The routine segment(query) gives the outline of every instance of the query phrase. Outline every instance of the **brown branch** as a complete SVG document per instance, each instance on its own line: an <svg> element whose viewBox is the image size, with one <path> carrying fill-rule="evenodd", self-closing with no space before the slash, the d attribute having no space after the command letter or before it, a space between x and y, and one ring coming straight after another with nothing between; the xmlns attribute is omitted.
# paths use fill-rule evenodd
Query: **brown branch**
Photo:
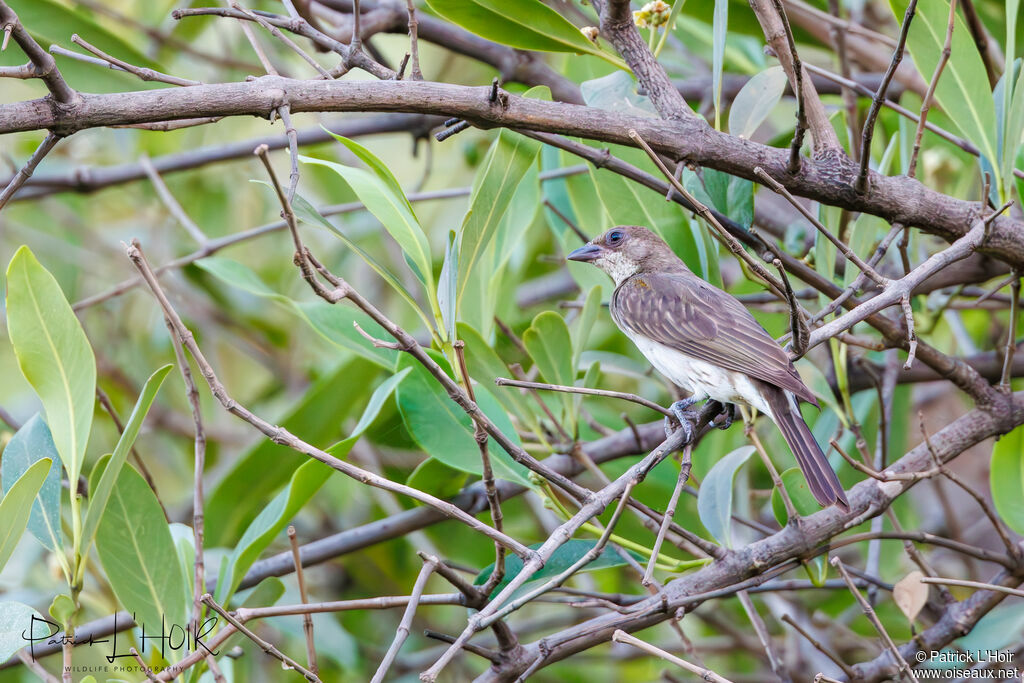
<svg viewBox="0 0 1024 683"><path fill-rule="evenodd" d="M410 633L413 616L418 605L427 581L439 563L434 560L426 560L417 577L405 611L398 626L393 642L387 651L382 661L371 680L371 683L382 683L387 672L397 656L399 650Z"/></svg>
<svg viewBox="0 0 1024 683"><path fill-rule="evenodd" d="M77 34L71 35L71 41L93 54L108 65L134 75L144 81L155 81L180 86L187 86L202 85L201 81L181 78L159 72L149 68L136 66L110 55L87 42Z"/></svg>
<svg viewBox="0 0 1024 683"><path fill-rule="evenodd" d="M49 128L65 133L90 127L211 115L267 114L282 105L285 91L292 113L307 111L413 111L468 118L483 125L533 129L630 144L628 131L633 128L659 152L741 177L753 179L752 167L761 166L774 177L785 177L786 152L735 138L688 119L670 121L626 116L606 111L509 95L506 107L492 107L485 97L486 89L422 82L400 81L359 82L305 81L260 77L250 82L199 86L170 90L84 96L72 113L57 112L30 102L0 105L0 133ZM791 192L846 209L874 214L953 240L963 235L977 213L977 204L941 195L908 178L873 176L871 190L861 195L850 191L849 184L837 178L834 160L803 160L803 171L784 183ZM1014 265L1024 265L1024 223L1005 217L996 220L985 250Z"/></svg>
<svg viewBox="0 0 1024 683"><path fill-rule="evenodd" d="M0 1L0 29L4 32L3 45L6 49L8 38L12 37L29 59L34 68L34 77L42 79L58 107L72 105L80 100L80 95L66 83L57 67L53 57L36 42L20 21L16 13L4 2Z"/></svg>
<svg viewBox="0 0 1024 683"><path fill-rule="evenodd" d="M600 17L601 30L627 63L662 118L669 120L689 120L707 127L707 123L692 111L668 77L663 67L657 61L636 27L628 0L591 0Z"/></svg>
<svg viewBox="0 0 1024 683"><path fill-rule="evenodd" d="M29 179L40 162L54 147L63 136L50 131L29 159L11 179L0 194L0 210L2 210L15 194Z"/></svg>

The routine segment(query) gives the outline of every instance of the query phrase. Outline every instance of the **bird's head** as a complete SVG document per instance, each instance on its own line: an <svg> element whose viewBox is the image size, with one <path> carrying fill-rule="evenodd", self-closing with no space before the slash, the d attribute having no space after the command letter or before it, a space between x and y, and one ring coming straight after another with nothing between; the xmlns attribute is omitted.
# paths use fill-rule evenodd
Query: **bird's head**
<svg viewBox="0 0 1024 683"><path fill-rule="evenodd" d="M567 255L567 259L582 262L592 263L610 275L617 285L633 275L654 270L664 270L681 267L685 267L664 240L647 228L640 226L616 226Z"/></svg>

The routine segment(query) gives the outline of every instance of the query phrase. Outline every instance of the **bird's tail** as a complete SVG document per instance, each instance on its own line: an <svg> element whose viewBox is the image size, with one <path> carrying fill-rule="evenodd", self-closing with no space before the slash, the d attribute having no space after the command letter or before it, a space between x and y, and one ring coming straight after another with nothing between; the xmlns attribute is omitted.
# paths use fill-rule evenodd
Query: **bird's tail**
<svg viewBox="0 0 1024 683"><path fill-rule="evenodd" d="M791 393L774 386L765 386L763 394L771 411L771 417L782 433L785 440L793 452L809 486L816 500L825 507L835 504L843 510L848 511L850 507L843 488L838 478L801 415L795 398Z"/></svg>

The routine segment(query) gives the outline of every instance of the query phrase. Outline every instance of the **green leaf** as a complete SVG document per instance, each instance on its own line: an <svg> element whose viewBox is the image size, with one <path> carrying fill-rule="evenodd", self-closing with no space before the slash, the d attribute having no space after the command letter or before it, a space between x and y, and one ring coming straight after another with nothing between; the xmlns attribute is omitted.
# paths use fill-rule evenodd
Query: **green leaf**
<svg viewBox="0 0 1024 683"><path fill-rule="evenodd" d="M783 485L798 515L802 517L810 516L821 509L810 490L803 473L796 466L783 471L780 475ZM813 584L819 587L823 586L828 574L828 566L824 555L819 555L803 565L806 573ZM779 525L784 527L789 521L782 496L778 488L773 488L771 499L771 505L773 513Z"/></svg>
<svg viewBox="0 0 1024 683"><path fill-rule="evenodd" d="M226 283L255 295L275 301L300 317L325 339L338 347L355 353L389 370L394 368L398 352L391 349L376 348L355 329L354 323L358 323L364 331L379 338L388 336L386 332L370 318L361 312L345 305L337 304L332 305L320 300L309 302L298 302L272 290L250 269L242 263L223 257L208 257L197 262L197 266Z"/></svg>
<svg viewBox="0 0 1024 683"><path fill-rule="evenodd" d="M412 370L397 392L397 402L406 428L426 453L452 468L478 475L483 474L479 448L474 438L472 420L444 391L430 373L412 357L406 354L399 360L399 368ZM495 476L525 486L530 486L525 468L513 461L510 456L491 439L488 444L490 458ZM518 438L510 420L498 402L484 386L478 384L475 391L478 406L508 437L518 444ZM447 363L436 354L432 354L447 372Z"/></svg>
<svg viewBox="0 0 1024 683"><path fill-rule="evenodd" d="M994 504L1001 517L1012 530L1019 534L1024 534L1024 427L1018 427L1009 433L1001 437L993 447L990 466L990 483Z"/></svg>
<svg viewBox="0 0 1024 683"><path fill-rule="evenodd" d="M572 368L579 368L580 356L585 349L593 326L601 309L601 287L595 286L588 292L583 306L571 327L571 332L573 347Z"/></svg>
<svg viewBox="0 0 1024 683"><path fill-rule="evenodd" d="M703 178L705 188L714 208L733 219L745 228L749 230L753 222L754 208L754 182L712 169L704 169Z"/></svg>
<svg viewBox="0 0 1024 683"><path fill-rule="evenodd" d="M454 340L456 319L458 310L456 299L457 280L460 274L459 255L459 249L455 231L450 231L441 272L439 278L437 297L443 326L443 341L450 342Z"/></svg>
<svg viewBox="0 0 1024 683"><path fill-rule="evenodd" d="M319 489L323 485L334 470L321 462L310 459L295 470L287 487L271 500L250 524L230 555L224 575L228 581L218 581L217 600L223 604L232 595L246 573L261 553ZM374 391L359 421L350 436L327 449L328 453L338 458L344 458L377 416L384 402L408 374L408 370L402 370L386 380Z"/></svg>
<svg viewBox="0 0 1024 683"><path fill-rule="evenodd" d="M51 434L70 482L78 481L91 427L94 405L96 369L93 353L85 334L57 282L25 245L14 254L7 271L7 311L8 331L21 371L37 393L45 409Z"/></svg>
<svg viewBox="0 0 1024 683"><path fill-rule="evenodd" d="M516 192L526 173L535 162L541 145L527 137L503 129L495 139L475 177L468 210L459 231L458 282L456 299L460 304L469 287L478 287L480 283L480 272L477 268L497 234L504 216Z"/></svg>
<svg viewBox="0 0 1024 683"><path fill-rule="evenodd" d="M441 499L447 499L456 495L463 487L468 477L467 473L453 468L431 456L419 464L409 476L406 483L410 486Z"/></svg>
<svg viewBox="0 0 1024 683"><path fill-rule="evenodd" d="M57 594L51 602L48 612L66 631L73 616L78 610L72 598L66 594Z"/></svg>
<svg viewBox="0 0 1024 683"><path fill-rule="evenodd" d="M227 583L218 582L217 601L222 604L228 600L241 581L245 574L261 553L328 479L333 469L316 460L310 460L298 468L293 474L287 487L271 500L249 526L228 559Z"/></svg>
<svg viewBox="0 0 1024 683"><path fill-rule="evenodd" d="M6 564L27 526L34 500L47 477L52 464L50 458L42 458L29 467L13 484L0 502L0 570Z"/></svg>
<svg viewBox="0 0 1024 683"><path fill-rule="evenodd" d="M90 486L90 498L83 525L82 540L80 552L83 556L87 553L98 528L115 485L119 478L119 474L136 439L143 422L166 376L174 366L169 363L155 371L147 380L132 412L124 426L124 430L104 471L95 487Z"/></svg>
<svg viewBox="0 0 1024 683"><path fill-rule="evenodd" d="M429 291L430 297L434 297L433 271L429 243L410 204L394 178L378 159L370 166L377 174L330 161L300 156L301 161L326 167L336 172L397 242L405 254L414 274Z"/></svg>
<svg viewBox="0 0 1024 683"><path fill-rule="evenodd" d="M150 633L159 633L165 624L183 624L189 602L173 539L161 507L155 495L141 475L130 465L121 467L95 536L97 552L111 587L125 609L134 615L136 623ZM97 464L103 478L113 463L114 457L106 458Z"/></svg>
<svg viewBox="0 0 1024 683"><path fill-rule="evenodd" d="M226 475L214 487L205 505L205 541L208 547L233 545L269 499L286 484L294 471L305 462L305 457L286 447L268 439L262 440L241 456ZM341 434L343 422L362 401L380 371L378 366L357 358L339 365L314 383L299 400L274 422L312 444L329 443ZM246 491L246 496L239 497L238 491Z"/></svg>
<svg viewBox="0 0 1024 683"><path fill-rule="evenodd" d="M698 514L703 525L718 542L727 547L732 547L731 526L733 483L736 473L755 451L754 447L749 445L740 447L726 455L716 462L709 471L700 487L698 497Z"/></svg>
<svg viewBox="0 0 1024 683"><path fill-rule="evenodd" d="M544 381L549 383L570 386L574 384L576 374L573 362L573 346L568 328L563 317L552 311L544 311L536 316L531 325L523 335L523 342ZM572 433L575 415L572 410L572 394L559 393L558 398L562 406L562 413L560 417L568 430Z"/></svg>
<svg viewBox="0 0 1024 683"><path fill-rule="evenodd" d="M973 38L958 14L955 18L951 55L936 86L934 97L965 138L974 143L990 166L994 167L998 163L996 114L986 70ZM939 60L947 31L950 5L948 0L933 0L917 4L916 15L912 21L907 41L907 46L917 68L927 78L931 77ZM889 0L898 22L902 20L910 0ZM998 168L994 168L993 188L1002 188Z"/></svg>
<svg viewBox="0 0 1024 683"><path fill-rule="evenodd" d="M722 77L727 32L729 0L715 0L713 27L712 66L713 70L712 82L715 116L715 129L720 131L720 120Z"/></svg>
<svg viewBox="0 0 1024 683"><path fill-rule="evenodd" d="M598 48L585 37L577 27L564 18L555 10L536 0L428 0L429 7L442 17L480 36L518 49L544 51L593 54L621 68L627 68L623 62Z"/></svg>
<svg viewBox="0 0 1024 683"><path fill-rule="evenodd" d="M789 81L782 67L777 65L762 71L752 77L738 92L731 105L728 121L729 135L750 139L781 99Z"/></svg>
<svg viewBox="0 0 1024 683"><path fill-rule="evenodd" d="M27 633L30 637L37 637L33 627L38 622L33 622L33 617L37 620L41 620L42 616L33 608L20 602L6 601L0 603L0 662L6 661L27 645L24 635ZM49 635L51 628L45 624L39 624L45 631L40 632L40 635Z"/></svg>
<svg viewBox="0 0 1024 683"><path fill-rule="evenodd" d="M57 553L58 557L63 557L63 546L60 511L61 491L60 460L48 428L38 412L18 430L4 449L0 465L4 495L8 493L16 481L35 463L45 458L49 459L52 464L40 489L33 501L27 528L46 548Z"/></svg>
<svg viewBox="0 0 1024 683"><path fill-rule="evenodd" d="M556 576L569 568L589 551L596 546L597 540L571 539L556 549L549 560L523 585L529 585L534 582ZM598 557L580 569L579 572L588 572L606 568L623 566L627 563L615 550L606 546ZM509 554L505 561L505 575L492 592L491 597L499 593L522 571L523 563L519 557ZM474 585L484 585L494 569L493 563L482 569L474 580ZM646 559L631 551L627 551L639 562L644 563ZM543 545L539 543L528 546L535 550Z"/></svg>
<svg viewBox="0 0 1024 683"><path fill-rule="evenodd" d="M1012 68L1008 68L999 81L994 92L994 101L1001 106L1000 147L1000 166L1002 178L1004 183L1003 196L1010 197L1014 180L1013 172L1024 129L1024 68L1019 58L1012 63ZM1008 83L1013 84L1011 91L1006 90Z"/></svg>

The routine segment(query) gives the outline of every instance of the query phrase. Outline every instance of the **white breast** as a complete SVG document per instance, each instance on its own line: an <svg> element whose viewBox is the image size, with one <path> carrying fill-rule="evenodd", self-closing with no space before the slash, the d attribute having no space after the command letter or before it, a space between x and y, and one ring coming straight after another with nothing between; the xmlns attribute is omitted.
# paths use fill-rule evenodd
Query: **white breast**
<svg viewBox="0 0 1024 683"><path fill-rule="evenodd" d="M641 335L637 335L624 330L641 352L658 371L675 384L701 400L708 398L724 403L743 404L750 405L771 416L770 411L761 394L747 375L722 368L702 360L696 359Z"/></svg>

